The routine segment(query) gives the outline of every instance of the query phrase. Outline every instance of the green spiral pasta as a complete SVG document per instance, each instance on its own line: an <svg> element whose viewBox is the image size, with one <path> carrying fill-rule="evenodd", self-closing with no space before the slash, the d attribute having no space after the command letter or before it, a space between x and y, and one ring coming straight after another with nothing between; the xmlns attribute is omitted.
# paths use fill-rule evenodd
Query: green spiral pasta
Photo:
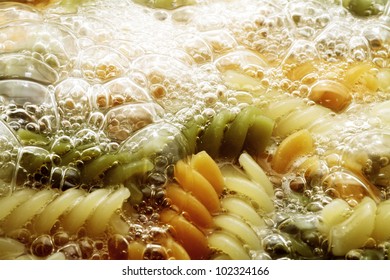
<svg viewBox="0 0 390 280"><path fill-rule="evenodd" d="M83 166L81 178L85 182L98 181L102 178L106 184L113 184L127 182L131 175L153 173L156 169L153 163L154 159L160 156L167 157L165 167L195 152L205 151L214 158L223 157L231 158L237 156L245 149L254 154L260 154L269 143L274 123L270 118L263 116L262 111L251 106L244 109L236 115L227 110L223 110L214 117L210 123L206 124L204 129L201 120L191 120L180 126L164 122L160 122L149 125L140 130L123 143L118 153L103 155L92 160Z"/></svg>
<svg viewBox="0 0 390 280"><path fill-rule="evenodd" d="M269 118L264 116L263 112L259 109L252 106L248 106L241 111L235 116L229 111L225 110L216 115L209 124L208 124L199 138L197 148L198 151L204 150L214 158L221 156L229 158L236 157L245 149L254 154L259 154L264 151L265 147L269 144L269 140L274 127L274 121Z"/></svg>
<svg viewBox="0 0 390 280"><path fill-rule="evenodd" d="M32 175L40 180L42 188L48 183L57 188L64 189L82 184L107 185L125 184L133 189L138 180L144 180L148 177L159 177L167 179L169 175L169 166L174 163L192 153L203 150L215 157L236 157L244 148L251 153L258 154L264 150L269 141L273 128L273 121L262 114L261 110L251 106L244 109L236 115L227 110L223 110L215 116L211 122L203 124L201 119L189 121L181 125L176 125L166 122L158 122L150 124L142 128L121 144L119 150L115 152L104 152L98 144L92 142L88 143L75 145L71 139L66 137L60 137L52 140L40 134L24 130L18 130L20 141L40 146L26 146L21 151L16 170L17 185L27 181L28 177ZM86 131L93 138L98 138L94 133ZM165 164L156 164L157 158L160 163L163 157ZM134 192L140 197L139 190Z"/></svg>

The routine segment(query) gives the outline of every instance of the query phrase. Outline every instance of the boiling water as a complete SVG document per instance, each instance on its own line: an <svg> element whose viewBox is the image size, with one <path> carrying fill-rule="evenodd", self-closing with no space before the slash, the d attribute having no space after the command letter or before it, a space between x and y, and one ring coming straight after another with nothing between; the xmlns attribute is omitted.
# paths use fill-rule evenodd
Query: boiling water
<svg viewBox="0 0 390 280"><path fill-rule="evenodd" d="M267 228L257 231L265 252L251 252L251 258L332 258L327 249L327 240L314 229L318 214L333 198L341 196L353 206L359 203L359 196L338 194L336 185L345 180L360 180L344 170L349 162L359 161L359 151L365 151L370 157L363 165L363 177L377 188L376 200L386 200L389 196L389 106L390 50L389 5L382 1L373 1L370 7L358 9L350 3L327 0L321 1L193 1L169 1L161 8L158 1L90 0L86 1L38 1L28 4L9 2L0 3L0 107L2 135L0 139L1 191L4 196L24 188L42 189L49 185L62 191L76 187L89 191L106 186L103 172L97 177L87 174L91 180L82 177L85 163L93 159L116 153L129 154L141 151L149 140L160 137L170 143L153 157L153 169L139 186L131 187L138 190L143 201L138 201L135 194L130 197L131 206L123 206L121 217L130 226L126 235L108 235L93 239L81 229L73 236L56 225L47 235L37 235L29 224L7 235L26 244L27 252L36 257L46 257L55 252L63 252L67 258L122 258L121 249L134 240L148 244L145 258L168 258L167 254L158 241L168 235L167 227L159 223L159 213L170 204L164 197L164 184L172 179L173 163L192 153L180 130L193 120L203 125L226 108L235 114L248 105L259 107L276 121L276 129L265 155L257 159L275 186L275 213L268 218ZM312 132L320 164L308 181L302 171L293 170L285 174L273 172L269 162L283 139L305 126ZM338 100L345 98L345 102L338 105L312 96L323 85L341 94ZM289 116L281 113L282 104L297 104ZM306 109L322 113L304 124ZM379 244L375 247L381 256L387 255L379 249L388 245ZM223 166L227 159L215 159ZM299 252L300 245L311 252ZM117 164L113 161L106 169ZM298 122L289 123L294 117Z"/></svg>

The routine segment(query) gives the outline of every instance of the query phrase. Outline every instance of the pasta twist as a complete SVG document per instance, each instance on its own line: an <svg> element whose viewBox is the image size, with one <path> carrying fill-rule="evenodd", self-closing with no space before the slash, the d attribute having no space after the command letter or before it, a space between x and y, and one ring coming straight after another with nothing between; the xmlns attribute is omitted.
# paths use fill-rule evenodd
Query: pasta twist
<svg viewBox="0 0 390 280"><path fill-rule="evenodd" d="M320 231L329 238L329 251L336 256L345 256L354 249L363 247L370 238L374 238L377 242L381 242L390 238L390 231L388 225L390 218L388 210L390 206L390 200L383 201L377 204L369 197L365 197L358 205L353 208L348 205L348 203L341 199L335 199L326 206L324 208L321 213L321 218L319 226Z"/></svg>
<svg viewBox="0 0 390 280"><path fill-rule="evenodd" d="M271 104L265 111L264 114L265 115L276 121L275 128L273 132L273 135L284 138L292 133L302 129L307 129L317 131L331 131L326 129L331 126L335 127L335 120L332 119L332 111L329 109L320 105L314 104L310 104L299 98L287 98Z"/></svg>
<svg viewBox="0 0 390 280"><path fill-rule="evenodd" d="M25 247L25 244L11 238L2 237L1 239L0 237L0 259L5 260L32 260L41 259L43 258L38 258L32 254L28 253ZM51 260L65 260L66 258L65 254L61 252L56 252L47 257L46 257L42 259Z"/></svg>
<svg viewBox="0 0 390 280"><path fill-rule="evenodd" d="M302 99L289 96L275 95L275 101L271 105L264 109L264 114L275 121L275 128L272 134L280 144L271 153L270 167L277 173L284 174L292 172L305 173L305 178L309 180L317 176L322 176L321 186L325 189L332 189L336 196L358 203L366 194L377 202L386 197L381 192L387 185L387 162L382 167L379 158L387 158L388 142L389 137L387 132L388 122L386 115L389 106L388 102L374 103L368 105L368 110L358 114L354 114L360 110L362 105L354 103L349 106L347 110L334 112L321 103L308 102ZM341 84L319 83L313 89L320 99L330 91L348 91L341 88ZM359 76L363 70L359 68L355 74ZM343 102L342 97L336 99Z"/></svg>
<svg viewBox="0 0 390 280"><path fill-rule="evenodd" d="M165 178L169 177L167 170L168 166L197 151L205 151L215 158L220 156L229 158L238 156L244 148L255 154L261 154L269 143L274 123L271 119L263 116L261 110L251 106L244 109L235 116L229 111L223 111L216 115L213 120L202 129L203 124L198 121L190 121L182 126L178 126L163 122L151 124L138 131L122 144L118 152L114 154L97 155L83 165L81 172L81 181L85 183L104 181L104 185L113 185L122 183L128 186L138 178L145 178L147 174L156 174ZM163 156L165 163L156 167L155 160ZM157 130L159 137L155 137Z"/></svg>
<svg viewBox="0 0 390 280"><path fill-rule="evenodd" d="M248 153L245 152L240 155L239 160L242 170L230 164L223 166L221 170L224 180L227 193L233 192L235 195L227 195L221 199L221 204L225 213L213 218L219 230L214 231L208 238L210 246L226 254L228 258L235 259L252 259L252 254L262 254L264 250L260 236L258 234L259 230L265 227L264 217L274 212L274 207L272 199L274 195L272 184L264 172Z"/></svg>
<svg viewBox="0 0 390 280"><path fill-rule="evenodd" d="M188 161L181 160L175 164L174 178L176 182L171 183L166 186L166 195L171 201L171 209L164 210L161 215L161 221L173 227L174 231L173 237L180 242L191 258L195 259L216 258L221 257L225 253L227 258L238 259L251 259L250 253L246 250L262 251L261 239L257 234L255 229L262 228L265 224L260 213L266 214L275 210L271 198L273 194L272 184L261 169L247 153L242 154L239 159L245 171L243 172L231 166L220 169L217 164L206 152L202 151L192 156ZM227 196L225 193L236 192Z"/></svg>
<svg viewBox="0 0 390 280"><path fill-rule="evenodd" d="M269 143L272 132L274 128L274 121L269 118L264 116L263 112L259 109L252 106L248 106L238 113L236 116L228 110L222 111L213 118L209 125L208 124L199 138L197 149L199 151L205 150L212 158L216 158L220 156L230 158L238 156L244 149L255 154L259 154L263 152L265 148Z"/></svg>
<svg viewBox="0 0 390 280"><path fill-rule="evenodd" d="M2 206L0 216L0 224L5 233L11 233L11 232L25 227L27 222L31 223L31 230L38 234L49 233L58 220L65 230L71 233L76 233L74 232L84 225L89 235L94 236L101 235L106 229L110 221L116 210L121 208L123 203L130 195L128 189L123 187L116 189L102 189L89 193L81 189L73 188L63 192L53 189L36 190L30 189L24 189L14 192L12 195L0 198L0 203Z"/></svg>

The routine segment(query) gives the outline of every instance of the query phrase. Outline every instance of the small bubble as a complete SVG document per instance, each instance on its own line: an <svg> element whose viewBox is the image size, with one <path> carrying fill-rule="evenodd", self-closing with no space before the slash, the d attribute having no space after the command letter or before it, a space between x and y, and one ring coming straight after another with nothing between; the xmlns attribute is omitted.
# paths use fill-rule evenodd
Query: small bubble
<svg viewBox="0 0 390 280"><path fill-rule="evenodd" d="M128 242L122 235L116 234L115 234L108 239L108 243L107 243L109 258L115 260L124 260L128 258Z"/></svg>
<svg viewBox="0 0 390 280"><path fill-rule="evenodd" d="M52 254L54 249L54 245L52 240L50 236L48 235L44 235L37 237L32 243L30 249L31 247L31 253L38 257L46 257Z"/></svg>
<svg viewBox="0 0 390 280"><path fill-rule="evenodd" d="M147 260L166 260L168 259L168 255L166 250L161 245L155 244L148 244L145 249L143 258Z"/></svg>
<svg viewBox="0 0 390 280"><path fill-rule="evenodd" d="M58 249L58 252L62 252L65 255L66 259L73 260L77 260L82 258L82 253L78 244L72 243L70 243Z"/></svg>
<svg viewBox="0 0 390 280"><path fill-rule="evenodd" d="M66 245L69 242L70 238L68 234L69 233L58 231L60 232L56 232L53 236L53 239L54 245L58 247Z"/></svg>
<svg viewBox="0 0 390 280"><path fill-rule="evenodd" d="M20 242L24 244L29 244L31 240L32 236L31 232L27 229L20 229L18 230L12 231L12 232L8 234L8 236L19 241Z"/></svg>
<svg viewBox="0 0 390 280"><path fill-rule="evenodd" d="M385 166L389 165L389 161L390 161L388 157L382 156L384 157L380 157L379 162L381 166L381 167L385 167Z"/></svg>
<svg viewBox="0 0 390 280"><path fill-rule="evenodd" d="M168 13L164 11L156 11L154 14L154 16L157 20L162 21L166 20L168 17Z"/></svg>

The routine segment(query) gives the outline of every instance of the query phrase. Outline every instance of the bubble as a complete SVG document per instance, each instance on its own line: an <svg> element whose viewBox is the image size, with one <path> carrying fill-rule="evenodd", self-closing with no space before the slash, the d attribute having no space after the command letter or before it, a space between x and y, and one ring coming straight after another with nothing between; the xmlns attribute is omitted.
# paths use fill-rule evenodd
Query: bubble
<svg viewBox="0 0 390 280"><path fill-rule="evenodd" d="M69 118L69 114L73 116L77 115L85 117L85 116L90 108L88 94L89 88L90 86L85 80L76 78L69 78L64 80L57 85L54 90L55 97L59 106L62 110L60 112L63 118Z"/></svg>
<svg viewBox="0 0 390 280"><path fill-rule="evenodd" d="M316 65L319 59L319 55L313 43L309 41L303 40L297 40L292 46L282 63L283 70L285 71L288 78L293 81L298 81L304 78L308 75L315 73L318 70Z"/></svg>
<svg viewBox="0 0 390 280"><path fill-rule="evenodd" d="M123 78L119 78L109 82L105 83L102 88L107 92L108 98L107 102L108 106L115 106L127 103L150 101L152 100L148 92L142 87L138 85L130 78L125 77ZM117 100L115 99L122 100L122 102L115 101Z"/></svg>
<svg viewBox="0 0 390 280"><path fill-rule="evenodd" d="M106 82L113 79L123 76L125 72L129 65L129 61L126 57L116 50L110 47L106 46L98 46L94 45L80 52L77 61L80 68L85 79L93 83Z"/></svg>
<svg viewBox="0 0 390 280"><path fill-rule="evenodd" d="M144 127L161 119L164 111L161 107L153 103L140 103L136 104L129 104L121 106L116 107L110 110L106 113L105 118L103 125L104 130L107 136L111 139L115 141L121 142L125 140L133 134L134 132L139 130Z"/></svg>
<svg viewBox="0 0 390 280"><path fill-rule="evenodd" d="M175 9L172 13L171 17L175 22L183 24L187 24L193 20L194 14L194 9L191 7L180 7L182 8Z"/></svg>
<svg viewBox="0 0 390 280"><path fill-rule="evenodd" d="M103 113L99 112L94 112L90 113L87 119L87 122L91 128L98 131L99 130L101 130L104 122L105 117Z"/></svg>
<svg viewBox="0 0 390 280"><path fill-rule="evenodd" d="M58 138L52 143L51 150L51 151L59 155L65 154L66 153L70 151L73 147L74 146L73 143L72 139L68 136L62 136Z"/></svg>
<svg viewBox="0 0 390 280"><path fill-rule="evenodd" d="M181 80L180 77L182 77L183 73L189 73L189 69L187 65L180 61L176 59L166 55L149 54L142 56L137 59L133 61L132 66L142 72L147 76L151 84L160 83L165 79L176 78L177 80Z"/></svg>
<svg viewBox="0 0 390 280"><path fill-rule="evenodd" d="M214 30L219 30L223 29L226 24L225 19L218 14L214 13L208 13L201 17L196 17L195 24L196 28L200 31L204 32Z"/></svg>
<svg viewBox="0 0 390 280"><path fill-rule="evenodd" d="M63 253L68 260L77 260L82 258L82 253L78 244L74 243L70 243L58 249L58 253L59 252Z"/></svg>
<svg viewBox="0 0 390 280"><path fill-rule="evenodd" d="M386 158L390 152L390 135L384 131L379 130L377 131L367 132L354 136L349 143L348 148L345 149L342 158L346 164L355 164L363 173L367 177L374 182L380 178L382 180L390 177L386 167L382 167L381 159Z"/></svg>
<svg viewBox="0 0 390 280"><path fill-rule="evenodd" d="M165 249L161 245L155 244L147 244L146 248L144 252L143 258L146 260L166 260L168 259L168 255Z"/></svg>
<svg viewBox="0 0 390 280"><path fill-rule="evenodd" d="M10 127L6 125L6 123L1 120L0 121L0 146L4 151L8 150L12 150L13 147L18 148L20 145L19 141L14 133L10 128Z"/></svg>
<svg viewBox="0 0 390 280"><path fill-rule="evenodd" d="M46 87L34 82L23 80L5 80L0 82L0 95L3 97L8 110L3 113L7 113L9 123L10 123L16 120L23 129L27 124L32 123L39 125L41 131L46 133L51 131L51 129L58 127L58 122L59 118L56 105L53 101L52 94ZM29 105L29 113L24 108ZM31 110L32 105L35 109Z"/></svg>
<svg viewBox="0 0 390 280"><path fill-rule="evenodd" d="M156 11L155 13L154 11L154 16L157 20L162 21L166 20L169 16L169 14L167 12L163 11Z"/></svg>
<svg viewBox="0 0 390 280"><path fill-rule="evenodd" d="M157 185L162 185L166 183L167 181L167 176L166 178L165 174L157 172L152 172L154 173L149 174L147 179L149 183Z"/></svg>
<svg viewBox="0 0 390 280"><path fill-rule="evenodd" d="M163 85L159 84L153 84L155 85L151 85L150 90L152 97L156 99L160 99L165 97L167 93L167 90Z"/></svg>
<svg viewBox="0 0 390 280"><path fill-rule="evenodd" d="M75 35L79 38L87 38L94 41L97 44L101 43L106 42L112 39L113 34L116 30L115 26L109 23L109 21L102 17L97 17L92 15L84 14L82 15L71 15L73 16L66 15L62 15L59 19L62 25L67 27L74 32Z"/></svg>
<svg viewBox="0 0 390 280"><path fill-rule="evenodd" d="M322 59L327 62L336 62L343 59L347 56L348 44L352 31L350 27L343 23L335 22L330 24L329 24L320 35L316 37L315 41L315 45L318 52L321 58Z"/></svg>
<svg viewBox="0 0 390 280"><path fill-rule="evenodd" d="M299 233L300 230L299 229L295 224L294 220L292 219L288 219L282 222L282 223L278 225L278 229L289 234L295 234Z"/></svg>
<svg viewBox="0 0 390 280"><path fill-rule="evenodd" d="M232 50L237 47L237 43L235 39L228 31L222 30L223 31L220 30L216 31L209 31L202 33L202 37L211 47L214 53L224 53L228 51Z"/></svg>
<svg viewBox="0 0 390 280"><path fill-rule="evenodd" d="M10 231L12 232L8 233L8 236L26 245L30 244L31 242L32 235L30 231L27 229L17 229L19 230Z"/></svg>
<svg viewBox="0 0 390 280"><path fill-rule="evenodd" d="M54 249L54 245L52 240L50 236L48 235L41 235L31 242L31 253L36 256L39 257L46 257L52 254Z"/></svg>
<svg viewBox="0 0 390 280"><path fill-rule="evenodd" d="M327 12L327 10L321 3L314 1L306 3L299 1L292 1L294 2L289 2L286 8L289 18L289 20L295 29L293 34L298 38L312 39L317 33L327 26L327 24L331 21L330 16Z"/></svg>
<svg viewBox="0 0 390 280"><path fill-rule="evenodd" d="M7 79L8 78L16 78L27 79L35 81L44 84L52 84L57 82L59 77L57 71L52 68L58 67L59 65L52 66L52 63L48 63L51 61L41 61L31 56L20 54L9 53L11 54L3 54L0 58L0 77Z"/></svg>
<svg viewBox="0 0 390 280"><path fill-rule="evenodd" d="M8 53L12 52L31 51L37 50L41 52L42 55L51 54L57 58L59 64L56 70L60 71L59 75L61 76L65 74L75 56L78 51L78 47L74 35L65 28L55 23L30 21L14 21L1 28L1 33L4 34L4 38L5 42L9 41L14 43L11 46L9 43L5 51ZM41 59L41 57L37 55L36 59ZM4 41L0 40L0 44L4 43ZM14 35L18 33L18 37Z"/></svg>
<svg viewBox="0 0 390 280"><path fill-rule="evenodd" d="M176 40L181 47L182 48L190 55L197 64L200 64L212 61L214 56L210 45L202 38L196 35L190 34L182 34L176 38Z"/></svg>
<svg viewBox="0 0 390 280"><path fill-rule="evenodd" d="M288 241L285 238L278 234L271 234L266 236L263 240L263 245L265 252L267 252L273 259L280 258L284 257L289 255L291 251Z"/></svg>
<svg viewBox="0 0 390 280"><path fill-rule="evenodd" d="M52 236L53 242L55 246L60 247L65 245L69 242L70 238L68 234L68 233L60 231L58 232L57 232Z"/></svg>
<svg viewBox="0 0 390 280"><path fill-rule="evenodd" d="M307 204L306 209L311 212L318 212L322 210L324 206L321 202L309 202L311 203Z"/></svg>
<svg viewBox="0 0 390 280"><path fill-rule="evenodd" d="M81 175L79 170L75 168L71 167L64 169L62 183L61 189L64 190L66 190L72 188L73 188L79 185L81 181Z"/></svg>
<svg viewBox="0 0 390 280"><path fill-rule="evenodd" d="M153 156L159 153L165 154L170 159L168 160L174 162L184 157L188 154L187 147L187 140L178 128L171 124L166 122L155 123L140 130L124 142L119 151L133 151L133 153L139 152L140 153L147 157Z"/></svg>
<svg viewBox="0 0 390 280"><path fill-rule="evenodd" d="M32 7L29 6L21 3L13 3L3 2L1 3L0 4L0 23L1 25L17 20L17 21L21 20L25 21L32 20L40 21L42 20L41 16L37 10Z"/></svg>
<svg viewBox="0 0 390 280"><path fill-rule="evenodd" d="M94 249L94 241L91 239L87 237L84 237L77 240L78 245L81 251L82 257L84 259L93 259Z"/></svg>
<svg viewBox="0 0 390 280"><path fill-rule="evenodd" d="M365 27L362 33L365 38L366 39L371 50L373 63L375 61L377 65L381 67L387 67L389 64L388 54L390 49L390 27L380 24L374 25L369 25ZM384 52L384 56L380 55Z"/></svg>
<svg viewBox="0 0 390 280"><path fill-rule="evenodd" d="M109 258L115 260L123 260L128 259L128 241L122 236L123 235L115 234L108 239L107 243Z"/></svg>

